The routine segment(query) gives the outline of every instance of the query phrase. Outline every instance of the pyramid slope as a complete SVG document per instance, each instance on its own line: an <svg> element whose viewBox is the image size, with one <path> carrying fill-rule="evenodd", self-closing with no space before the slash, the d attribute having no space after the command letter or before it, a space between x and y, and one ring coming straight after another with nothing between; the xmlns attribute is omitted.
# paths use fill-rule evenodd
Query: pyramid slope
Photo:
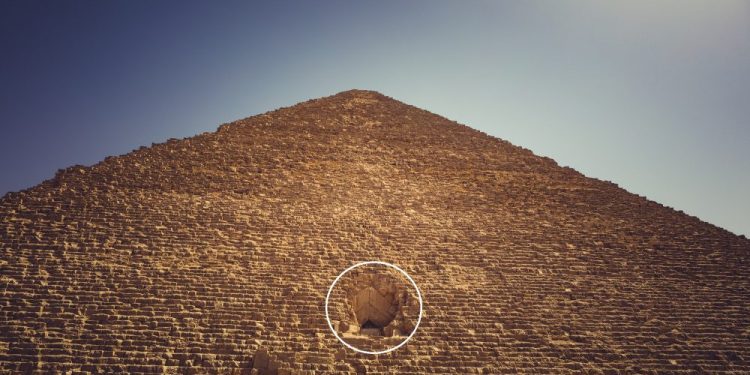
<svg viewBox="0 0 750 375"><path fill-rule="evenodd" d="M612 183L591 179L524 149L371 91L352 90L223 125L215 132L143 148L89 167L71 167L32 189L4 196L0 209L0 371L44 373L69 370L142 373L269 373L443 373L579 372L589 370L645 372L666 371L750 372L750 242L712 225L627 192ZM380 260L399 265L413 277L424 297L424 318L416 335L405 347L377 358L346 351L328 330L322 307L327 288L340 271L363 260Z"/></svg>

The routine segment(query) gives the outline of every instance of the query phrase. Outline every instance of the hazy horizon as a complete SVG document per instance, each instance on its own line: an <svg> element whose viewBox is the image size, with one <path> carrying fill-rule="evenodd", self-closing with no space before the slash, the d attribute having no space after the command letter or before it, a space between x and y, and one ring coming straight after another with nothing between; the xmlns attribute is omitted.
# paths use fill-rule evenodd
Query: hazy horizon
<svg viewBox="0 0 750 375"><path fill-rule="evenodd" d="M351 89L374 90L549 157L590 177L611 181L630 191L740 234L750 235L750 176L747 172L750 145L750 3L739 1L673 1L606 3L585 0L550 2L431 1L397 2L363 2L327 1L318 3L178 2L0 2L0 44L5 56L0 61L0 119L4 136L0 140L0 195L30 187L54 176L56 170L77 164L92 165L111 155L120 155L142 146L216 130L217 125Z"/></svg>

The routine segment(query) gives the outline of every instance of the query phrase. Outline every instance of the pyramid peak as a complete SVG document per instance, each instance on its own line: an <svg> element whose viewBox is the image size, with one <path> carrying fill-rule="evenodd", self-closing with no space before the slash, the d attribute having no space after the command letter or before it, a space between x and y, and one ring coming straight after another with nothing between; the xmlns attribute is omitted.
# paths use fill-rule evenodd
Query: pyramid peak
<svg viewBox="0 0 750 375"><path fill-rule="evenodd" d="M349 89L329 96L318 98L322 100L331 99L363 99L374 100L393 99L377 91L372 90L360 89Z"/></svg>
<svg viewBox="0 0 750 375"><path fill-rule="evenodd" d="M347 96L361 96L365 97L378 96L386 96L381 93L377 91L373 90L362 89L358 89L354 88L356 89L351 89L339 92L339 93L332 95L335 96L340 96L338 95Z"/></svg>

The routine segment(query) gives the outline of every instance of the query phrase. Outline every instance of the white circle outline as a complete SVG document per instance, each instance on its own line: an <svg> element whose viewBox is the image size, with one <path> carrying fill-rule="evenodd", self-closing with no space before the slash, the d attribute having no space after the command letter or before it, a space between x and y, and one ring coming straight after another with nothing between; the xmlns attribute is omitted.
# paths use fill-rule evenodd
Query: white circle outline
<svg viewBox="0 0 750 375"><path fill-rule="evenodd" d="M347 347L357 352L365 354L376 355L388 353L399 348L408 342L416 332L422 319L423 306L423 302L420 290L414 280L403 270L397 266L383 261L364 261L356 264L348 268L338 275L328 290L325 301L325 316L329 327L337 339ZM329 298L334 287L342 276L352 270L358 267L371 264L378 264L393 268L402 273L409 280L416 290L419 302L420 309L418 319L416 324L410 335L403 341L399 344L391 348L381 351L368 351L359 349L349 344L340 337L334 328L329 316Z"/></svg>

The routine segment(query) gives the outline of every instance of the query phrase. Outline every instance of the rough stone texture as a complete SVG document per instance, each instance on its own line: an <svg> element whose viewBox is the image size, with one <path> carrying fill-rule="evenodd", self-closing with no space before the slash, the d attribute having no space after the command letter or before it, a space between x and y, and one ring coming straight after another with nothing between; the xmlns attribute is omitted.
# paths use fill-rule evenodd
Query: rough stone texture
<svg viewBox="0 0 750 375"><path fill-rule="evenodd" d="M30 190L6 195L0 202L0 369L13 373L68 371L94 372L241 373L399 372L404 373L557 373L750 372L750 241L608 183L591 179L522 148L370 91L350 91L222 125L217 132L155 145L87 167L71 167ZM378 259L399 265L414 278L424 295L424 319L412 341L395 352L376 357L346 351L329 330L322 309L327 288L339 272L356 262Z"/></svg>

